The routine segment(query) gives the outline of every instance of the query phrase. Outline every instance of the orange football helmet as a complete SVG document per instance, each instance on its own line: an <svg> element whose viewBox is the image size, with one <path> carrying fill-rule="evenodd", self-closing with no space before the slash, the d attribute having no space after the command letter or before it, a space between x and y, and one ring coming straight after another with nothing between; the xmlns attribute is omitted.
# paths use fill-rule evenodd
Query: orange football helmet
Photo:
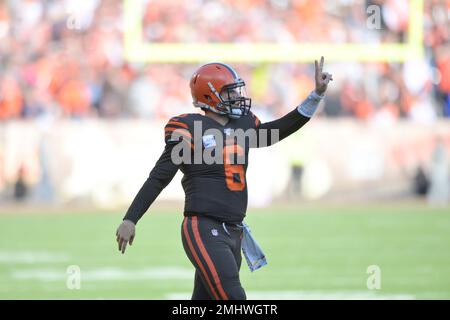
<svg viewBox="0 0 450 320"><path fill-rule="evenodd" d="M223 63L210 63L200 67L192 76L190 82L191 92L194 106L206 110L210 110L219 114L226 115L231 118L239 118L244 115L248 114L251 107L251 99L246 96L245 88L245 84L234 69L228 65Z"/></svg>

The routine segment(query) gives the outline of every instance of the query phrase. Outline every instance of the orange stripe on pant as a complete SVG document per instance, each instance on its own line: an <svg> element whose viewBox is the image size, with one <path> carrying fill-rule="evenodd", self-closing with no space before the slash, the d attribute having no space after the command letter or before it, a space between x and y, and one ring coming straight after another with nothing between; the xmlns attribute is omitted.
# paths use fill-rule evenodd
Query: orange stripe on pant
<svg viewBox="0 0 450 320"><path fill-rule="evenodd" d="M194 239L196 242L204 259L205 260L210 271L213 276L214 281L223 300L228 300L228 298L221 284L220 279L218 275L215 267L200 237L199 231L198 228L198 221L196 216L192 216L192 227L194 234Z"/></svg>
<svg viewBox="0 0 450 320"><path fill-rule="evenodd" d="M213 286L203 265L200 260L194 248L189 235L187 228L187 222L189 218L187 217L186 217L183 223L183 231L188 244L188 246L196 262L204 276L210 289L216 300L220 300L216 292L215 291Z"/></svg>

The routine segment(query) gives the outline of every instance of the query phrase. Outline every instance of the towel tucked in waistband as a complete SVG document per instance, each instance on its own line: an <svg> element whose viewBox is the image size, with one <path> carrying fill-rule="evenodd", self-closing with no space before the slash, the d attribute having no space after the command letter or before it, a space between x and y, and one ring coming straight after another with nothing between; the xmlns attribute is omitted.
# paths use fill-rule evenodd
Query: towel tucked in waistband
<svg viewBox="0 0 450 320"><path fill-rule="evenodd" d="M267 261L265 255L260 247L252 235L249 226L245 223L243 223L243 229L242 250L246 260L249 267L252 272L258 269L267 264Z"/></svg>

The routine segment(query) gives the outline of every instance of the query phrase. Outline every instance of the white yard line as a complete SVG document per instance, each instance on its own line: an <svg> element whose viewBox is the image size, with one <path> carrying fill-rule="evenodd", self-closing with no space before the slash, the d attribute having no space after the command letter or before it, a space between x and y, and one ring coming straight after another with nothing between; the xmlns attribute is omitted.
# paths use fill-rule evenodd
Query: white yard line
<svg viewBox="0 0 450 320"><path fill-rule="evenodd" d="M113 267L98 268L94 269L81 270L80 278L81 282L86 281L124 280L141 280L150 279L157 280L180 279L193 279L194 275L194 271L190 269L177 267L169 266L165 267L138 269L124 269ZM68 276L65 269L54 269L25 269L13 271L11 277L18 280L35 280L48 282L49 281L57 281L66 280Z"/></svg>
<svg viewBox="0 0 450 320"><path fill-rule="evenodd" d="M57 253L45 251L36 252L34 251L0 251L0 264L17 263L29 264L40 263L45 263L64 262L68 261L70 257L68 255L61 253Z"/></svg>
<svg viewBox="0 0 450 320"><path fill-rule="evenodd" d="M377 292L366 290L368 291L250 291L246 292L248 300L410 300L415 299L415 296L410 294L382 294ZM173 293L166 295L165 299L174 300L181 300L190 299L192 292L180 292L178 293Z"/></svg>

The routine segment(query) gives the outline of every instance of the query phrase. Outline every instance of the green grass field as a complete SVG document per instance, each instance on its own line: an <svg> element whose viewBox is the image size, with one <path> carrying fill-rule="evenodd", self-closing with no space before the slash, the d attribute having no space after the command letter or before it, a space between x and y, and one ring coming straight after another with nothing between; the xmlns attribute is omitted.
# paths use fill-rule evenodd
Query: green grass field
<svg viewBox="0 0 450 320"><path fill-rule="evenodd" d="M253 234L268 256L269 265L251 274L243 260L241 279L249 298L288 299L450 299L450 209L430 209L420 206L382 206L339 208L312 208L251 210L247 218ZM182 248L180 231L181 215L165 210L147 213L138 225L137 234L134 245L123 255L118 252L115 240L115 231L123 213L36 213L24 214L4 213L0 215L0 299L178 299L189 298L193 283L193 269ZM381 290L367 289L367 267L375 264L381 269ZM68 275L66 271L69 265L78 265L81 271L81 289L69 290L66 285Z"/></svg>

